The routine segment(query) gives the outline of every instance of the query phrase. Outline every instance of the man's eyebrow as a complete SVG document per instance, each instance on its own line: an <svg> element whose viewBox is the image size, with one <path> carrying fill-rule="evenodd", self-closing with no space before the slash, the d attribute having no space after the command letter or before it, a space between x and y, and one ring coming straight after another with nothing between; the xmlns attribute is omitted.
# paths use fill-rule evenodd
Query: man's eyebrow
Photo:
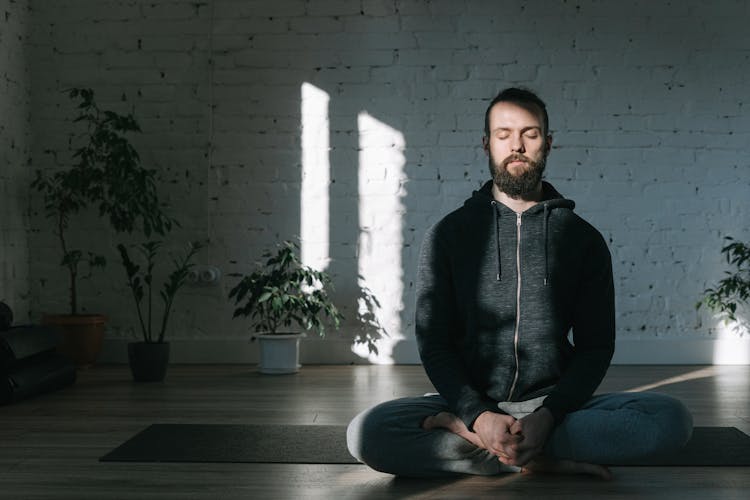
<svg viewBox="0 0 750 500"><path fill-rule="evenodd" d="M522 133L527 131L530 130L538 130L540 133L543 127L536 125L532 126L529 126L523 127L520 129ZM510 127L497 127L491 131L494 133L500 131L510 131L514 129Z"/></svg>

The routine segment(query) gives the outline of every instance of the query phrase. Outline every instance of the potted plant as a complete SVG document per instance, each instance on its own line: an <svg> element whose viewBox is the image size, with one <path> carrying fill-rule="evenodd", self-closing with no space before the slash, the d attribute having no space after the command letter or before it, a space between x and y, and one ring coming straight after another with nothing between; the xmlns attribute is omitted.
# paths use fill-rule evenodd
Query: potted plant
<svg viewBox="0 0 750 500"><path fill-rule="evenodd" d="M141 131L132 114L119 114L113 111L100 109L95 101L92 89L75 89L67 92L70 98L78 101L78 116L72 121L82 125L81 130L71 133L71 143L79 143L72 153L72 164L47 174L39 170L31 186L43 195L46 216L52 220L61 253L61 264L67 272L69 287L69 310L67 314L44 315L43 323L58 325L64 333L60 349L80 366L87 366L94 362L100 351L104 332L105 317L100 314L82 314L78 299L78 286L81 279L90 277L93 270L106 264L105 257L74 245L70 236L71 224L75 217L92 208L118 233L131 233L138 229L148 236L153 232L162 235L170 229L173 221L164 215L159 204L155 184L155 171L142 166L137 152L125 135Z"/></svg>
<svg viewBox="0 0 750 500"><path fill-rule="evenodd" d="M325 321L330 322L337 330L343 317L330 299L328 292L332 287L332 281L325 272L318 271L302 264L297 254L297 245L287 240L278 246L275 254L268 252L263 254L267 259L265 266L248 275L231 274L242 278L238 284L229 291L229 298L235 300L236 307L233 317L243 316L251 318L260 344L260 372L270 374L293 373L299 371L299 340L305 331L314 330L321 336L325 336ZM293 323L303 332L289 330Z"/></svg>
<svg viewBox="0 0 750 500"><path fill-rule="evenodd" d="M737 316L738 309L747 306L750 299L750 244L737 241L730 237L724 238L728 243L720 250L725 256L727 263L734 267L734 271L725 271L726 277L720 280L716 286L704 289L704 296L696 305L696 310L704 304L713 312L718 314L724 318L725 322L732 321L738 323L737 328L741 326Z"/></svg>
<svg viewBox="0 0 750 500"><path fill-rule="evenodd" d="M139 245L138 250L142 260L141 264L134 262L123 244L117 246L126 273L128 284L135 303L143 341L128 343L128 356L131 372L135 381L143 382L162 381L165 376L169 359L169 342L164 341L168 322L176 294L183 286L193 265L192 259L203 245L197 242L191 243L186 253L180 258L172 258L173 269L164 282L159 294L162 301L161 320L157 322L158 329L154 328L153 286L155 266L159 249L163 243L157 241L150 241ZM145 267L141 266L145 260ZM146 303L142 306L145 297Z"/></svg>

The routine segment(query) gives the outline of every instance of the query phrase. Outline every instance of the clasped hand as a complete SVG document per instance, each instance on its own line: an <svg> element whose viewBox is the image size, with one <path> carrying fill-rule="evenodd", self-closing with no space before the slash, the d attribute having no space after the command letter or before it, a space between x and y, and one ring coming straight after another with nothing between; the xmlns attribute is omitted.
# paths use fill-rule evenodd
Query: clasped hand
<svg viewBox="0 0 750 500"><path fill-rule="evenodd" d="M474 421L474 431L482 441L489 452L497 456L500 461L507 465L524 466L536 456L541 453L554 424L552 415L545 407L520 419L516 419L512 416L488 411L483 413Z"/></svg>

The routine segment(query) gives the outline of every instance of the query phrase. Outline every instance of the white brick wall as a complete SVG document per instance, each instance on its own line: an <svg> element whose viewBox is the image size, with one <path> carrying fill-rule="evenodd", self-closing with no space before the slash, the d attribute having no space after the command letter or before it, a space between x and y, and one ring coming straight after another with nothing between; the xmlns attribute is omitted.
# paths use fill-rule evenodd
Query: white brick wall
<svg viewBox="0 0 750 500"><path fill-rule="evenodd" d="M750 240L750 155L746 147L750 133L746 86L750 41L745 24L750 8L740 1L597 1L361 0L191 1L71 0L33 3L31 61L35 167L50 167L44 148L64 149L69 105L60 90L73 86L93 86L105 104L135 109L146 133L138 139L144 161L160 170L165 196L184 223L174 238L210 237L212 245L200 256L202 263L219 265L225 273L246 270L272 242L300 234L300 88L307 81L330 96L330 264L340 300L351 317L368 233L391 234L395 223L401 227L391 284L380 276L364 276L384 305L381 319L392 327L391 338L406 339L391 355L397 361L413 357L413 283L419 242L426 227L457 205L488 176L480 147L483 113L489 98L506 85L525 85L537 90L548 103L555 140L547 176L609 240L615 266L619 338L624 342L674 340L680 345L717 338L716 321L693 308L703 289L725 269L718 252L725 234ZM231 341L245 338L245 324L231 320L231 307L224 297L233 280L225 278L219 287L193 287L179 299L172 325L172 339ZM109 236L101 239L113 265L84 287L84 304L111 316L110 339L128 338L135 322ZM34 212L34 265L31 272L33 314L61 307L64 302L57 294L61 278L47 222ZM403 137L404 146L367 143L362 151L358 129L359 113L365 113ZM359 359L332 341L308 342L311 360ZM394 213L374 219L385 227L363 227L361 206L380 203ZM357 192L368 180L387 186L387 194L375 189ZM362 171L362 156L377 160ZM691 362L693 354L668 358ZM335 353L324 359L320 345Z"/></svg>
<svg viewBox="0 0 750 500"><path fill-rule="evenodd" d="M28 223L27 213L29 173L29 96L27 63L24 47L27 39L28 19L27 1L0 0L0 300L10 305L14 312L16 323L29 322L29 266L27 229Z"/></svg>

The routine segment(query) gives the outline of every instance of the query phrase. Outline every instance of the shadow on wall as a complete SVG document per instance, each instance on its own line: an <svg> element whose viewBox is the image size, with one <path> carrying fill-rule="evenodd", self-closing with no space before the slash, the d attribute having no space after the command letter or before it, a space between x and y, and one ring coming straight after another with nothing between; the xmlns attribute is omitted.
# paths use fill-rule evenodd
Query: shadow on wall
<svg viewBox="0 0 750 500"><path fill-rule="evenodd" d="M364 347L367 351L367 355L377 357L380 353L378 346L389 336L385 327L381 324L379 316L381 307L381 303L368 287L364 285L365 281L363 277L359 276L359 285L358 289L359 293L356 298L357 312L357 324L355 328L352 328L353 352L358 353L363 352Z"/></svg>

